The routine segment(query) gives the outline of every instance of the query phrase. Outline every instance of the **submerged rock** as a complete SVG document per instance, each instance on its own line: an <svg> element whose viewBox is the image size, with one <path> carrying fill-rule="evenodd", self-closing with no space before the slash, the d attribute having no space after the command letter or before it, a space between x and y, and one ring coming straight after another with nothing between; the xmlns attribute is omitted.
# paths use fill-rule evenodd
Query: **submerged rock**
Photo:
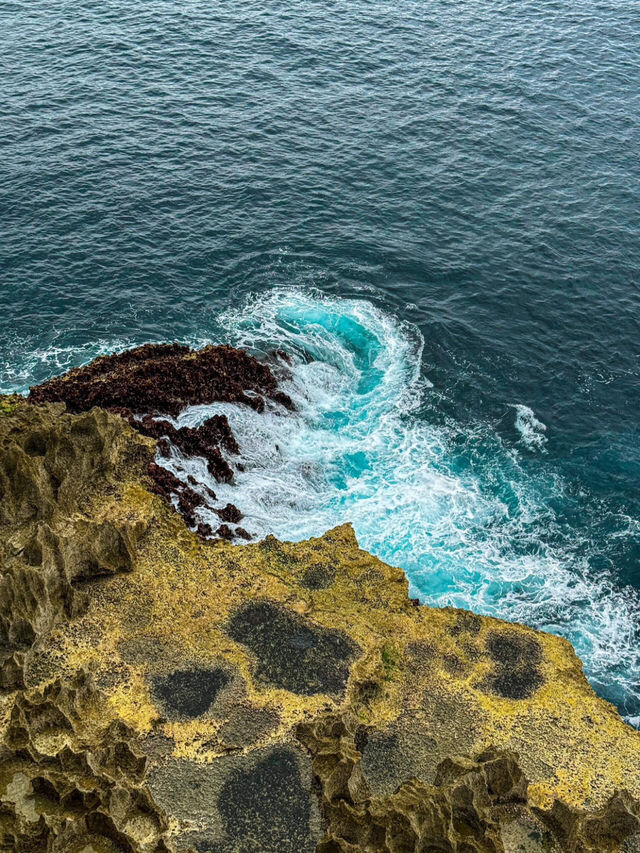
<svg viewBox="0 0 640 853"><path fill-rule="evenodd" d="M36 404L0 398L0 849L14 851L141 853L196 850L200 853L436 853L593 853L640 850L640 734L625 724L613 707L593 694L570 643L557 637L463 611L413 606L404 574L360 549L348 524L303 543L282 543L273 537L240 547L224 541L203 541L159 494L158 477L150 476L156 444L119 417L98 409L71 415L59 404ZM189 502L197 484L178 486L167 478L167 490ZM230 524L238 515L225 507Z"/></svg>

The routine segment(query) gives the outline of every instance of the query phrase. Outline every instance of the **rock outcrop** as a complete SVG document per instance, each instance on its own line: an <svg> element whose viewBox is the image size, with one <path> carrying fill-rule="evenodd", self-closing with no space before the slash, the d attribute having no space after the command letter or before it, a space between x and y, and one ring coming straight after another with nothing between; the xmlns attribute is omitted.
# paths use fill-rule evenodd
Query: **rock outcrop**
<svg viewBox="0 0 640 853"><path fill-rule="evenodd" d="M136 544L145 527L140 518L122 514L120 500L131 470L141 470L153 460L154 444L123 428L121 419L97 408L76 417L65 413L63 404L33 407L16 398L5 402L5 412L0 414L0 558L3 567L0 582L0 687L24 687L24 654L39 637L47 634L59 618L71 619L85 609L88 600L83 588L94 577L132 570Z"/></svg>
<svg viewBox="0 0 640 853"><path fill-rule="evenodd" d="M71 370L62 377L55 378L32 389L29 398L32 403L65 402L68 410L77 413L94 407L123 409L136 414L166 413L175 417L187 406L223 402L243 403L258 411L264 410L265 397L292 409L291 399L279 390L276 378L270 368L245 352L228 346L209 346L197 351L181 344L148 344L122 353L96 359L87 366Z"/></svg>
<svg viewBox="0 0 640 853"><path fill-rule="evenodd" d="M126 419L131 427L143 435L157 439L159 456L169 458L173 450L187 457L202 457L212 478L219 482L231 483L235 472L229 458L238 454L239 449L226 416L217 413L196 427L176 427L162 415L176 417L187 407L219 403L239 403L263 413L266 399L291 411L294 407L290 397L279 389L277 378L270 368L245 352L228 346L209 346L197 351L181 344L148 344L125 352L97 359L87 366L75 369L31 389L29 399L33 404L63 402L70 413L84 412L98 406ZM178 509L189 526L205 538L250 539L250 534L242 527L229 528L229 523L238 524L242 517L241 511L232 505L216 506L216 495L210 488L199 490L177 480L165 466L153 463L147 471L155 484L155 491ZM225 522L215 528L198 518L198 509L204 507ZM273 353L274 363L284 366L289 361L284 353Z"/></svg>
<svg viewBox="0 0 640 853"><path fill-rule="evenodd" d="M55 678L40 689L22 692L14 699L1 753L4 794L0 815L0 836L2 848L24 853L116 850L131 853L169 853L164 838L169 826L166 815L157 807L145 784L146 758L138 746L134 732L118 720L102 723L99 697L82 672L66 683Z"/></svg>
<svg viewBox="0 0 640 853"><path fill-rule="evenodd" d="M18 398L0 398L0 685L0 849L21 853L163 853L170 850L210 853L591 853L640 850L640 734L623 723L614 707L595 696L569 643L556 637L464 611L413 606L404 574L360 549L348 524L306 542L286 543L272 538L242 546L199 536L158 492L158 477L150 475L158 445L122 417L98 408L71 414L61 403L30 403Z"/></svg>

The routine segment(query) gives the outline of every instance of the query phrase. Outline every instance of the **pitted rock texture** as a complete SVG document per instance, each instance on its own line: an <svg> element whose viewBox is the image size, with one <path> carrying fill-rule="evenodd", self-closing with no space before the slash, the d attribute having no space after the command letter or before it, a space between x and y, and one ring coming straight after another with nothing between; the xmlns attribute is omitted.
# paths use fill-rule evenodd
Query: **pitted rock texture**
<svg viewBox="0 0 640 853"><path fill-rule="evenodd" d="M68 683L57 679L42 688L21 693L14 699L0 749L0 849L17 853L84 853L88 851L112 851L116 853L168 853L167 832L169 825L166 816L156 805L144 783L146 758L137 745L135 733L120 721L99 720L103 710L99 695L82 673Z"/></svg>
<svg viewBox="0 0 640 853"><path fill-rule="evenodd" d="M449 853L524 853L567 851L571 853L592 853L619 850L622 843L640 832L640 805L626 794L614 794L596 814L555 802L550 810L532 808L529 801L528 782L520 766L517 754L490 748L472 758L453 755L438 763L432 785L413 773L387 795L373 795L358 746L366 745L367 739L354 716L330 715L299 727L298 735L314 757L313 767L322 793L322 812L327 825L327 833L317 853L418 853L442 851ZM517 848L510 842L517 839Z"/></svg>
<svg viewBox="0 0 640 853"><path fill-rule="evenodd" d="M204 816L201 828L188 829L180 842L204 853L314 853L323 833L317 797L313 789L310 757L299 745L294 743L272 747L260 748L245 754L240 753L222 756L213 767L194 762L169 759L151 771L150 780L158 801L173 812L183 824L188 824L194 815Z"/></svg>
<svg viewBox="0 0 640 853"><path fill-rule="evenodd" d="M455 853L504 853L501 837L501 819L506 807L514 811L527 804L527 782L514 754L490 749L475 758L451 757L438 764L433 785L411 776L393 792L383 797L373 797L361 767L361 755L355 746L354 730L339 717L328 716L311 725L300 726L299 735L314 757L314 770L319 778L323 795L323 813L328 825L327 836L318 849L323 853L339 853L343 851L368 851L382 853L440 850Z"/></svg>
<svg viewBox="0 0 640 853"><path fill-rule="evenodd" d="M132 474L139 479L152 457L152 447L123 425L119 418L97 409L79 416L66 415L62 406L32 407L16 399L11 415L0 415L0 558L3 572L0 581L0 688L23 687L24 655L40 635L48 632L58 618L69 618L85 609L86 602L83 584L99 576L132 571L136 540L142 535L146 523L142 517L122 515L117 501Z"/></svg>
<svg viewBox="0 0 640 853"><path fill-rule="evenodd" d="M225 541L203 541L156 491L148 472L154 445L122 419L97 409L73 416L57 406L0 399L0 614L4 660L0 698L0 848L21 853L160 853L167 850L219 853L413 853L639 853L640 735L623 723L615 709L595 696L570 645L557 637L458 610L413 606L404 574L360 549L348 524L306 542L284 543L272 537L239 548Z"/></svg>

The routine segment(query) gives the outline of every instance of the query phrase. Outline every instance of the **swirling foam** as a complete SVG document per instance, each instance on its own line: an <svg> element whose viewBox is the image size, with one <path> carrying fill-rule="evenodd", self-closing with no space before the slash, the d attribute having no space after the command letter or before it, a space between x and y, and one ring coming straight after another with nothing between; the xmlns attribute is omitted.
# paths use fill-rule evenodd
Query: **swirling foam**
<svg viewBox="0 0 640 853"><path fill-rule="evenodd" d="M524 465L518 443L510 447L487 426L462 434L456 424L432 425L424 414L435 395L421 373L422 340L418 332L366 301L325 298L315 293L279 289L225 315L221 321L231 342L263 355L278 347L293 355L293 364L282 385L298 406L294 415L274 405L262 416L245 407L221 404L190 409L179 418L181 424L195 425L214 412L226 413L238 440L245 469L231 486L214 484L219 498L239 505L246 515L243 525L258 537L270 532L283 539L298 540L321 533L339 523L351 521L362 546L406 571L414 594L433 606L451 605L522 622L565 636L573 643L596 690L622 707L631 721L639 722L640 651L637 642L638 606L632 590L621 590L607 574L591 575L586 567L590 543L576 541L576 531L564 531L551 507L563 499L564 483L541 459L539 470ZM531 411L519 406L521 442L533 449L543 447L544 430ZM190 460L187 472L206 481L205 465Z"/></svg>

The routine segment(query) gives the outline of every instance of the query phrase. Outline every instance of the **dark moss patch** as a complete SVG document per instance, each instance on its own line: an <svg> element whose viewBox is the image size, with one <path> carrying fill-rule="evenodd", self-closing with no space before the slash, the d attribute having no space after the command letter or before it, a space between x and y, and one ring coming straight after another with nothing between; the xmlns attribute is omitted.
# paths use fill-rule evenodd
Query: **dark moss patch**
<svg viewBox="0 0 640 853"><path fill-rule="evenodd" d="M313 785L311 758L304 750L291 745L280 744L273 747L252 750L245 754L238 752L225 755L205 764L173 757L152 763L147 780L155 801L179 823L175 839L178 852L194 849L206 853L295 853L313 853L324 833Z"/></svg>
<svg viewBox="0 0 640 853"><path fill-rule="evenodd" d="M463 661L455 654L445 654L443 657L443 669L450 674L456 676L460 676L464 675L466 668Z"/></svg>
<svg viewBox="0 0 640 853"><path fill-rule="evenodd" d="M224 841L212 845L209 849L212 853L230 853L235 850L244 853L312 853L316 848L317 839L313 838L310 826L311 811L310 792L303 786L296 756L292 751L281 748L273 751L252 768L236 768L223 785L218 802L218 807L226 837ZM204 844L201 849L207 850Z"/></svg>
<svg viewBox="0 0 640 853"><path fill-rule="evenodd" d="M179 718L195 718L203 714L208 710L218 694L228 683L229 677L221 668L210 669L178 670L167 676L156 676L152 681L153 693L167 715L174 719Z"/></svg>
<svg viewBox="0 0 640 853"><path fill-rule="evenodd" d="M514 632L494 632L488 635L486 649L495 664L495 672L485 681L484 688L502 697L512 699L524 699L529 697L545 682L539 666L542 660L542 651L538 642L532 638L523 636Z"/></svg>
<svg viewBox="0 0 640 853"><path fill-rule="evenodd" d="M421 641L411 643L407 646L407 660L411 671L423 677L428 675L433 670L434 664L438 659L439 653L431 644Z"/></svg>
<svg viewBox="0 0 640 853"><path fill-rule="evenodd" d="M332 566L319 565L315 565L308 568L303 575L300 581L301 585L306 588L312 590L322 589L330 587L335 579L335 570Z"/></svg>
<svg viewBox="0 0 640 853"><path fill-rule="evenodd" d="M350 663L360 651L357 645L342 631L325 629L269 601L262 601L243 604L234 614L228 626L228 633L233 639L247 647L256 658L254 676L258 681L299 694L310 695L317 693L341 694L345 689L350 669Z"/></svg>

